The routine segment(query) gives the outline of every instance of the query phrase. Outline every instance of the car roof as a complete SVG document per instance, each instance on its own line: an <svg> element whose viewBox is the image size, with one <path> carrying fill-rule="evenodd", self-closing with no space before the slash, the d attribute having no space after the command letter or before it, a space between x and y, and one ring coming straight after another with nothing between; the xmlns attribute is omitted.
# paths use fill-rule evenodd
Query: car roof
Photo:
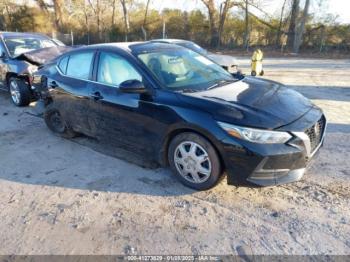
<svg viewBox="0 0 350 262"><path fill-rule="evenodd" d="M192 43L192 42L188 40L178 39L153 39L155 40L151 40L151 42L155 42L170 43Z"/></svg>
<svg viewBox="0 0 350 262"><path fill-rule="evenodd" d="M10 32L0 31L0 36L7 37L31 37L35 36L36 37L49 38L49 37L43 34L39 33L23 32Z"/></svg>
<svg viewBox="0 0 350 262"><path fill-rule="evenodd" d="M122 49L126 51L131 51L133 47L133 46L138 45L145 43L146 42L114 42L112 43L96 44L88 46L91 47L98 48L98 47L102 48L103 47L118 48Z"/></svg>
<svg viewBox="0 0 350 262"><path fill-rule="evenodd" d="M163 43L147 41L148 42L117 42L113 43L95 44L78 48L71 51L69 52L71 52L94 49L116 50L120 49L125 51L129 53L131 53L136 52L134 53L150 52L163 49L178 49L182 47L167 43Z"/></svg>

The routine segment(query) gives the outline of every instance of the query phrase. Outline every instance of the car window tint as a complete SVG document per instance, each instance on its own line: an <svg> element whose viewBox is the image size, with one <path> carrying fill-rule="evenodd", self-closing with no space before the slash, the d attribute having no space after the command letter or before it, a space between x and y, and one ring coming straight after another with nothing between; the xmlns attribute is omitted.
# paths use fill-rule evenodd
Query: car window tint
<svg viewBox="0 0 350 262"><path fill-rule="evenodd" d="M69 57L68 66L67 64L66 74L73 77L83 79L88 79L91 71L92 62L94 53L92 52L86 52L84 53L74 54Z"/></svg>
<svg viewBox="0 0 350 262"><path fill-rule="evenodd" d="M66 74L66 72L68 61L69 56L65 56L67 57L62 58L59 62L58 66L62 73L65 74Z"/></svg>
<svg viewBox="0 0 350 262"><path fill-rule="evenodd" d="M97 82L119 86L123 82L127 80L132 80L136 79L137 80L142 81L142 77L130 63L124 58L118 55L109 53L101 52L99 62L97 77Z"/></svg>

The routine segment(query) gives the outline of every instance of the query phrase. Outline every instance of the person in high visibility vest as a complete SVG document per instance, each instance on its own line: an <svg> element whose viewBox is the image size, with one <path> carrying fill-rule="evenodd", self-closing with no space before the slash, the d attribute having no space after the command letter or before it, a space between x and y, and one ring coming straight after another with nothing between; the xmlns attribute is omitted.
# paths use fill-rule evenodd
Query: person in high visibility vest
<svg viewBox="0 0 350 262"><path fill-rule="evenodd" d="M251 60L251 75L254 76L258 75L263 76L264 74L264 72L262 64L263 57L263 53L260 49L256 49L258 50L255 50L252 56Z"/></svg>

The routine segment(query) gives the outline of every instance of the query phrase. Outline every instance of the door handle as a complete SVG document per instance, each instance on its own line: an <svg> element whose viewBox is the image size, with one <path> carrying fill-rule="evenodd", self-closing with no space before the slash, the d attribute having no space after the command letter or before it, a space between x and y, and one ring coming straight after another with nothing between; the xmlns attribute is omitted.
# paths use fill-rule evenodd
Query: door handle
<svg viewBox="0 0 350 262"><path fill-rule="evenodd" d="M49 83L49 87L54 88L56 88L60 86L55 82L57 81L52 81Z"/></svg>
<svg viewBox="0 0 350 262"><path fill-rule="evenodd" d="M103 99L103 96L99 93L101 92L95 92L91 94L91 98L92 98L97 101L98 100Z"/></svg>

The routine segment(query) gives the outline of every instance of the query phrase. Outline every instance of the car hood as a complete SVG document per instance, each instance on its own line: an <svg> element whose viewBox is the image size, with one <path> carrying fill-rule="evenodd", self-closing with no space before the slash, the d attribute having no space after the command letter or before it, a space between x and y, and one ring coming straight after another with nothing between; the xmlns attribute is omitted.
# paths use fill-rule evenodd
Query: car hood
<svg viewBox="0 0 350 262"><path fill-rule="evenodd" d="M73 49L75 47L63 46L56 46L54 47L44 48L24 53L14 58L18 60L23 60L28 62L34 65L38 65L38 66L46 63L51 60L52 60L60 55Z"/></svg>
<svg viewBox="0 0 350 262"><path fill-rule="evenodd" d="M237 59L233 57L232 56L219 54L209 53L207 56L215 62L222 66L225 66L230 67L234 65L237 66L238 64Z"/></svg>
<svg viewBox="0 0 350 262"><path fill-rule="evenodd" d="M288 124L298 119L315 106L309 100L299 93L286 87L279 83L255 78L246 77L234 83L204 91L192 93L180 93L178 96L180 100L190 105L206 111L211 114L217 120L238 125L268 129L274 129Z"/></svg>

